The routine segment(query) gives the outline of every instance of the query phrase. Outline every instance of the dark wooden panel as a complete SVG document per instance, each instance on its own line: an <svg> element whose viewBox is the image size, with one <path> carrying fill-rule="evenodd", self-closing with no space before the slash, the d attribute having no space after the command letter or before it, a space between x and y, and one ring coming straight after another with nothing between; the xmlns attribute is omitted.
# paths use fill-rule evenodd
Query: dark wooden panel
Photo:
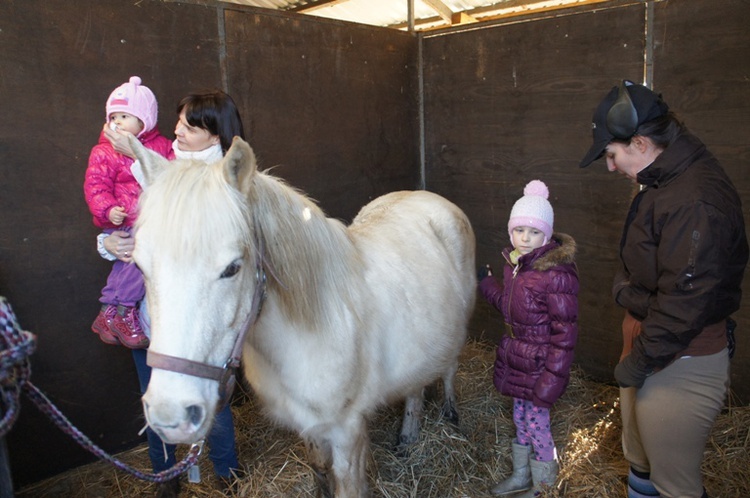
<svg viewBox="0 0 750 498"><path fill-rule="evenodd" d="M116 0L57 2L0 2L3 41L0 50L0 103L8 119L0 120L0 180L5 188L0 203L0 292L10 299L24 327L39 334L39 348L33 359L34 380L86 434L107 450L119 450L140 441L136 432L143 425L136 378L129 351L104 345L88 329L98 310L98 297L110 266L96 255L94 240L96 234L83 199L82 186L88 155L104 120L104 100L114 88L135 73L154 91L160 103L160 123L163 134L172 136L177 101L190 90L226 85L241 109L250 140L265 167L280 164L273 172L314 196L331 215L348 220L370 199L388 191L416 187L419 175L415 91L416 39L401 32L209 2L188 4L150 0L129 3ZM94 459L55 428L31 406L24 406L22 415L8 438L16 487Z"/></svg>
<svg viewBox="0 0 750 498"><path fill-rule="evenodd" d="M742 199L746 225L750 225L750 114L750 3L742 0L724 0L709 2L698 0L670 0L655 4L655 34L654 89L660 92L673 110L719 159L738 190ZM747 292L750 288L750 271L746 271L744 288L746 292L741 308L734 316L738 322L737 337L737 353L732 363L732 387L746 402L750 401L750 303Z"/></svg>
<svg viewBox="0 0 750 498"><path fill-rule="evenodd" d="M638 79L642 72L644 43L644 6L630 7L504 26L425 40L425 99L427 187L452 199L469 214L477 235L479 264L488 262L500 270L500 250L509 244L507 222L511 207L520 196L527 181L537 178L547 182L555 212L555 230L570 234L577 240L580 275L580 335L576 360L598 376L608 380L619 356L621 312L613 305L609 291L616 260L622 222L634 189L628 182L606 172L601 161L582 171L577 166L591 142L590 122L594 107L619 77ZM474 335L496 339L502 318L480 298L472 325Z"/></svg>
<svg viewBox="0 0 750 498"><path fill-rule="evenodd" d="M416 101L416 40L408 34L382 28L374 28L295 15L266 15L227 11L226 20L229 88L237 95L246 113L251 142L259 154L262 167L276 166L273 172L318 200L330 216L350 220L366 202L388 191L417 188L419 178Z"/></svg>
<svg viewBox="0 0 750 498"><path fill-rule="evenodd" d="M90 149L96 142L105 117L105 101L110 92L134 73L142 77L159 99L161 130L170 137L175 121L175 107L179 97L195 86L220 85L216 10L154 1L124 2L117 0L61 2L26 0L0 3L2 42L0 46L0 107L7 118L0 120L0 214L0 292L9 298L23 326L38 335L38 350L32 359L34 383L46 392L71 420L104 449L119 450L141 440L136 433L143 424L136 377L129 350L101 344L89 328L99 309L98 298L110 266L95 253L95 230L83 199L82 184ZM29 405L24 404L21 417L7 439L16 487L94 459L80 448Z"/></svg>

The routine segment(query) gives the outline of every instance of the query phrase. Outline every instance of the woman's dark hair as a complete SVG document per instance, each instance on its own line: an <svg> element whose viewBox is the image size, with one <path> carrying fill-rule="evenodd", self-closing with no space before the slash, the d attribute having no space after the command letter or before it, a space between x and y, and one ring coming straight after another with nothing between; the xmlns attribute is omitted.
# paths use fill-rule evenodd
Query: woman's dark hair
<svg viewBox="0 0 750 498"><path fill-rule="evenodd" d="M684 124L680 121L672 111L668 111L667 113L660 117L642 124L638 128L635 134L648 137L653 141L656 146L665 149L670 145L682 134L686 131Z"/></svg>
<svg viewBox="0 0 750 498"><path fill-rule="evenodd" d="M234 136L238 136L244 139L244 131L242 121L236 105L229 95L220 90L207 90L189 94L180 101L177 108L178 116L184 110L187 123L192 126L206 130L211 134L219 137L223 154L227 151L231 145Z"/></svg>
<svg viewBox="0 0 750 498"><path fill-rule="evenodd" d="M685 126L671 110L664 115L646 122L640 125L633 136L638 135L650 138L658 148L665 149L668 147L681 135L688 130ZM619 142L626 145L630 143L631 138L628 140L620 140L614 139L613 142Z"/></svg>

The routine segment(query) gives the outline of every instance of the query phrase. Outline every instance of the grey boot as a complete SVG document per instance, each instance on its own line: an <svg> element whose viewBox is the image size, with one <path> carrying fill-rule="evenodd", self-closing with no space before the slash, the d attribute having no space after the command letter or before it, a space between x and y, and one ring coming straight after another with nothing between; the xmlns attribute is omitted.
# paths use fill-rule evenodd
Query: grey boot
<svg viewBox="0 0 750 498"><path fill-rule="evenodd" d="M496 484L490 491L494 496L501 496L530 489L532 485L532 477L529 463L531 452L531 446L527 446L512 442L512 457L513 471L510 477L503 481Z"/></svg>
<svg viewBox="0 0 750 498"><path fill-rule="evenodd" d="M559 470L559 466L557 460L547 461L538 461L532 458L530 462L531 471L533 484L533 488L525 493L512 497L515 498L532 498L541 495L542 489L553 486L556 480Z"/></svg>

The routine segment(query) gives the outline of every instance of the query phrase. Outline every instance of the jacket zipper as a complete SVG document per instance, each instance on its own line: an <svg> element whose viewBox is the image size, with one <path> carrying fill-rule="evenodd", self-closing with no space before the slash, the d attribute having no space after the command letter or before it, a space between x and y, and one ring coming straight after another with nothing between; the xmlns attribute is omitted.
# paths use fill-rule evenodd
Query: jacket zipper
<svg viewBox="0 0 750 498"><path fill-rule="evenodd" d="M511 287L509 292L509 296L506 313L507 313L508 319L506 323L506 333L508 333L511 338L515 339L515 334L514 334L512 325L507 322L511 322L511 304L515 282L515 279L520 268L522 264L518 263L515 267L513 271L512 276Z"/></svg>

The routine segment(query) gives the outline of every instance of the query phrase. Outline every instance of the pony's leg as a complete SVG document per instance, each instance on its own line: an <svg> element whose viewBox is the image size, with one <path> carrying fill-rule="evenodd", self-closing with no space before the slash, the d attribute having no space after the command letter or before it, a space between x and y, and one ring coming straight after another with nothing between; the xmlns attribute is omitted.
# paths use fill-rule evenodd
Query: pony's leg
<svg viewBox="0 0 750 498"><path fill-rule="evenodd" d="M369 453L369 441L366 422L363 416L354 415L341 426L332 431L333 461L333 469L335 480L335 498L367 498L371 496L368 485L366 472Z"/></svg>
<svg viewBox="0 0 750 498"><path fill-rule="evenodd" d="M455 378L458 367L458 361L456 361L446 372L443 377L444 393L444 400L441 412L442 417L457 427L459 423L459 416L457 408L456 396L454 386Z"/></svg>
<svg viewBox="0 0 750 498"><path fill-rule="evenodd" d="M401 449L418 441L424 402L424 389L421 388L406 397L405 402L403 420L397 446Z"/></svg>
<svg viewBox="0 0 750 498"><path fill-rule="evenodd" d="M316 494L318 498L333 498L335 490L333 483L332 476L333 454L330 441L320 433L314 434L305 434L304 439L309 463L314 472L317 485L317 492Z"/></svg>

